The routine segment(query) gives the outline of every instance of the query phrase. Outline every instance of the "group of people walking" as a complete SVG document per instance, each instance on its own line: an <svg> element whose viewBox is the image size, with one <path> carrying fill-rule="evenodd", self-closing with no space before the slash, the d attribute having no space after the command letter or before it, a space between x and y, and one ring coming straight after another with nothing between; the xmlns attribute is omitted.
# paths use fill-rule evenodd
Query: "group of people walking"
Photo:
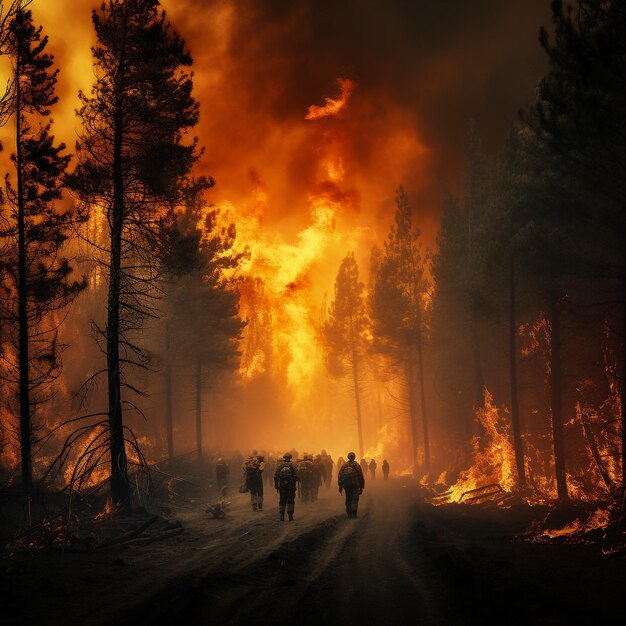
<svg viewBox="0 0 626 626"><path fill-rule="evenodd" d="M266 462L266 457L253 450L251 455L243 462L241 493L250 492L252 511L263 511L264 475L273 477L273 486L279 494L279 515L282 522L287 517L291 522L294 518L296 495L302 505L317 500L320 487L324 484L329 489L335 464L329 454L324 450L319 454L315 455L305 453L301 458L294 459L292 452L287 452L279 460ZM346 512L349 518L357 518L359 498L365 487L365 476L368 472L371 480L376 480L377 462L372 458L369 464L363 458L359 464L353 451L347 455L347 462L341 456L337 462L339 494L345 494ZM218 488L224 494L230 471L226 462L220 458L216 464L216 477ZM390 465L385 459L382 464L384 479L388 480Z"/></svg>

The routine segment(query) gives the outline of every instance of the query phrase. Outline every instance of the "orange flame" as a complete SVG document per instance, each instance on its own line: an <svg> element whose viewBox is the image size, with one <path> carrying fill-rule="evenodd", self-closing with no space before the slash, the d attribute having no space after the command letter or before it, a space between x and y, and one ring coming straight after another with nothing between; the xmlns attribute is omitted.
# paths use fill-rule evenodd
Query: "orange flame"
<svg viewBox="0 0 626 626"><path fill-rule="evenodd" d="M350 98L357 84L349 79L339 78L336 81L340 89L340 95L336 98L325 98L325 103L323 106L311 105L308 110L305 120L315 120L331 116L336 116L347 107Z"/></svg>

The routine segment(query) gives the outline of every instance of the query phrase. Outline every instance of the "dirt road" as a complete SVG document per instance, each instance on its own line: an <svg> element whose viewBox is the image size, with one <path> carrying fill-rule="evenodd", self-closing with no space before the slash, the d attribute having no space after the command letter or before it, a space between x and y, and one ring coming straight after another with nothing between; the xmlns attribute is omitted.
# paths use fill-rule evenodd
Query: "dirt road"
<svg viewBox="0 0 626 626"><path fill-rule="evenodd" d="M529 524L530 512L480 509L473 507L434 508L421 503L418 490L409 484L381 481L365 490L357 520L347 519L337 489L323 490L319 502L297 507L295 522L278 522L276 494L268 493L264 512L251 512L246 495L234 495L229 519L217 521L208 518L200 505L179 514L186 532L166 542L144 546L110 549L89 554L40 557L3 571L0 580L6 624L68 625L151 624L313 624L337 623L346 624L558 624L599 623L612 607L605 599L620 589L625 562L603 558L595 546L540 546L511 540Z"/></svg>

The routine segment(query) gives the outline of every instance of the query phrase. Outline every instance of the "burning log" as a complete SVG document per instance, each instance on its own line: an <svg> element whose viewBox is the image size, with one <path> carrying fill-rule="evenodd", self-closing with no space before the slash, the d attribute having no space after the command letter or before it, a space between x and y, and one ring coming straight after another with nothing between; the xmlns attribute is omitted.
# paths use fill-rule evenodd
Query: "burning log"
<svg viewBox="0 0 626 626"><path fill-rule="evenodd" d="M460 497L458 502L460 503L464 501L465 496L472 496L465 500L465 503L475 502L508 493L497 483L493 483L466 491Z"/></svg>

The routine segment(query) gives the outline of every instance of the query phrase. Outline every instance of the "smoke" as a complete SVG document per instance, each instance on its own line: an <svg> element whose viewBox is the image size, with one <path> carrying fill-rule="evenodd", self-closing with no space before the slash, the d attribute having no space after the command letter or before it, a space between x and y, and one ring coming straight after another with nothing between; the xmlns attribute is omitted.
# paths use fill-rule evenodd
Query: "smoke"
<svg viewBox="0 0 626 626"><path fill-rule="evenodd" d="M275 327L272 336L274 354L258 360L274 367L274 386L258 381L248 386L248 401L237 387L223 406L238 434L246 430L245 412L249 406L266 406L264 424L275 420L274 412L288 409L272 395L278 387L276 369L290 383L292 395L301 399L286 423L284 445L297 433L300 442L310 441L322 448L329 429L336 428L336 416L351 411L349 400L328 404L323 415L303 397L327 393L317 375L322 367L316 327L326 294L332 294L335 274L346 251L354 251L365 281L372 244L383 242L393 217L395 188L402 183L409 193L418 223L428 245L434 246L439 219L439 206L444 190L459 188L462 178L465 136L469 121L474 119L491 149L501 145L511 119L528 98L544 68L543 54L536 40L539 27L549 20L549 3L544 0L422 0L418 1L334 0L162 0L175 28L185 39L193 55L196 95L201 104L201 120L195 131L205 152L199 167L218 181L209 199L237 224L241 245L250 245L249 278L261 277ZM72 149L78 129L75 114L78 90L89 91L94 80L90 47L95 43L89 12L100 4L99 0L37 0L32 7L36 19L42 22L59 66L59 104L54 108L55 132ZM340 440L346 442L353 425L344 419ZM260 428L247 429L245 445L259 435ZM370 413L382 413L380 399L370 407Z"/></svg>

